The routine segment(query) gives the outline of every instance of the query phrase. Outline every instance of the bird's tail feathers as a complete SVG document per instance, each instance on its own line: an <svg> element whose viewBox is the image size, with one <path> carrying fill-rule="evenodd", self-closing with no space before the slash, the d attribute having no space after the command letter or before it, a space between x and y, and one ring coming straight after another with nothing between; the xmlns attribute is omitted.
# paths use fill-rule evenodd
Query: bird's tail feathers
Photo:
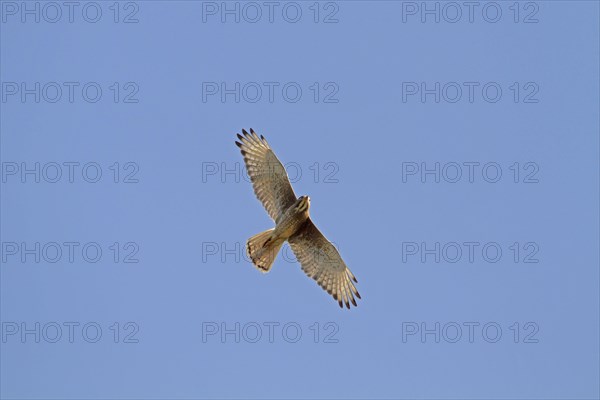
<svg viewBox="0 0 600 400"><path fill-rule="evenodd" d="M265 273L269 272L276 257L283 243L281 240L273 240L271 235L274 229L270 229L253 236L248 240L246 248L249 257L253 263L261 272Z"/></svg>

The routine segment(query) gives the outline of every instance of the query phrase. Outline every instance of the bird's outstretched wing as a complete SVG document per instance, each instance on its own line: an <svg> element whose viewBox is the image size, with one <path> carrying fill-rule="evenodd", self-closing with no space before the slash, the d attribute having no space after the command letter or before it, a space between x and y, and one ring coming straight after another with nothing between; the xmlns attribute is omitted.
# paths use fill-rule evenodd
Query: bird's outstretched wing
<svg viewBox="0 0 600 400"><path fill-rule="evenodd" d="M317 228L309 218L299 230L292 236L288 240L293 251L301 265L304 272L315 281L338 301L341 308L345 302L346 307L350 309L350 303L357 306L354 296L361 298L353 282L357 282L355 277L345 264L338 251Z"/></svg>
<svg viewBox="0 0 600 400"><path fill-rule="evenodd" d="M290 206L296 201L296 197L286 172L283 166L274 153L262 135L259 137L251 128L249 133L242 129L243 135L238 134L239 142L236 141L236 145L240 147L248 173L253 185L254 191L257 197L261 202L272 219L276 221L279 216Z"/></svg>

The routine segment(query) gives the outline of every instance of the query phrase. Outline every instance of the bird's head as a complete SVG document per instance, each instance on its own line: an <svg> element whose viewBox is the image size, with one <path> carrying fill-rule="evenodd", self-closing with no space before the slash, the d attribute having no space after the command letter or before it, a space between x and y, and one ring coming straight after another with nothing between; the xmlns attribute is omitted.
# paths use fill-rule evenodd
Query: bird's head
<svg viewBox="0 0 600 400"><path fill-rule="evenodd" d="M296 204L296 210L299 212L307 212L310 207L310 197L308 196L300 196L297 201Z"/></svg>

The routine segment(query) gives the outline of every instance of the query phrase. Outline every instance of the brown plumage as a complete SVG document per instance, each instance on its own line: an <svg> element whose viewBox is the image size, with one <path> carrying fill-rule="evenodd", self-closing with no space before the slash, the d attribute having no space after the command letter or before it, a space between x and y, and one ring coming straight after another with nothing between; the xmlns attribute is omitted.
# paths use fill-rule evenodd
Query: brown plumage
<svg viewBox="0 0 600 400"><path fill-rule="evenodd" d="M251 129L249 133L242 129L243 135L238 134L239 141L235 143L240 148L256 195L263 205L269 215L275 222L275 227L250 238L247 243L247 252L254 265L262 272L268 273L283 243L287 240L306 274L312 278L336 300L340 306L350 308L350 304L357 306L355 298L361 298L354 284L357 280L345 264L338 251L315 226L309 216L310 200L308 196L296 197L284 167L278 159L263 136L259 136Z"/></svg>

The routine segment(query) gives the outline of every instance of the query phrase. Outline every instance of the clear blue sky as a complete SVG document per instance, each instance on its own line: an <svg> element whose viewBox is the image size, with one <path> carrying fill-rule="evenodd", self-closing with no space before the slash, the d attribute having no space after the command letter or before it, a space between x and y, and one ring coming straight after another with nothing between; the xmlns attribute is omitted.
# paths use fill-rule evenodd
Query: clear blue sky
<svg viewBox="0 0 600 400"><path fill-rule="evenodd" d="M276 3L274 7L226 3L238 16L224 12L222 2L164 1L78 3L72 8L37 3L1 2L1 74L1 318L0 395L4 398L599 398L599 123L599 6L593 1L480 4L472 9L428 2L427 7L439 15L424 12L421 2L364 1ZM302 271L286 247L267 276L259 273L242 255L247 237L273 226L241 171L242 159L233 140L242 127L264 134L293 177L296 194L310 194L313 220L336 245L357 279L362 298L357 309L343 310Z"/></svg>

